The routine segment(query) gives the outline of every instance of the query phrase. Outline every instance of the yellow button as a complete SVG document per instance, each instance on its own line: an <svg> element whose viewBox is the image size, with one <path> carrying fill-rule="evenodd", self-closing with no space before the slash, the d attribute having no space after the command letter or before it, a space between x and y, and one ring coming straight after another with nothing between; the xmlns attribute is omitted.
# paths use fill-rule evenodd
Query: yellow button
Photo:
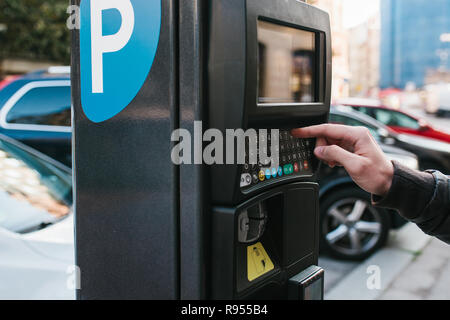
<svg viewBox="0 0 450 320"><path fill-rule="evenodd" d="M260 181L264 181L266 177L265 178L265 173L262 169L259 173L259 179Z"/></svg>

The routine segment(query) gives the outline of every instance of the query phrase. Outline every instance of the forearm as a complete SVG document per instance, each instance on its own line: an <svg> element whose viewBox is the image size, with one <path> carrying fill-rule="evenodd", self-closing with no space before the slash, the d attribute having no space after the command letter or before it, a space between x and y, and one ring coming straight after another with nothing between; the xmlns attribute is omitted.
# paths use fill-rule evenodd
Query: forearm
<svg viewBox="0 0 450 320"><path fill-rule="evenodd" d="M376 206L396 209L405 218L415 223L426 233L436 237L450 244L450 210L449 179L440 173L418 172L405 167L398 163L394 163L394 176L392 181L392 185L387 195L383 197L373 196L373 202Z"/></svg>

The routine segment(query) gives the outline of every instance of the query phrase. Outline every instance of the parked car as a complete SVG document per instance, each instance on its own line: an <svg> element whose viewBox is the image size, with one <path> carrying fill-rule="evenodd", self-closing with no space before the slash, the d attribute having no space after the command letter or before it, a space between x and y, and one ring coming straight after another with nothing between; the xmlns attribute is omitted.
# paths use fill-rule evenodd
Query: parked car
<svg viewBox="0 0 450 320"><path fill-rule="evenodd" d="M402 133L420 136L438 140L445 142L450 143L450 134L441 130L437 129L432 126L425 120L405 111L392 109L381 105L378 101L374 101L366 99L346 99L338 101L336 104L349 106L356 110L365 114L379 121L397 133Z"/></svg>
<svg viewBox="0 0 450 320"><path fill-rule="evenodd" d="M69 286L71 279L74 263L74 236L72 206L72 178L70 169L48 157L8 137L0 135L0 299L75 299L75 290Z"/></svg>
<svg viewBox="0 0 450 320"><path fill-rule="evenodd" d="M426 99L427 101L426 108L426 112L429 113L434 114L439 117L447 117L450 113L450 83L437 83L435 84L430 84L425 86Z"/></svg>
<svg viewBox="0 0 450 320"><path fill-rule="evenodd" d="M0 91L0 133L22 142L71 167L71 96L69 68L65 67L53 67L46 70L37 71L17 78L5 85Z"/></svg>
<svg viewBox="0 0 450 320"><path fill-rule="evenodd" d="M370 129L375 138L382 143L403 149L417 155L419 162L419 167L421 170L434 169L442 172L446 174L450 172L450 144L436 140L407 134L399 134L375 119L360 112L352 110L352 107L343 106L339 106L333 108L330 120L337 123L355 126L364 126Z"/></svg>
<svg viewBox="0 0 450 320"><path fill-rule="evenodd" d="M371 203L371 195L356 185L344 169L340 167L331 168L324 165L320 171L318 179L320 186L320 250L340 259L351 260L364 260L386 244L391 229L398 229L407 222L394 211L373 207ZM379 144L389 159L399 161L413 169L418 169L418 159L414 154L385 144L380 141ZM335 116L341 114L331 111L330 122L337 122Z"/></svg>

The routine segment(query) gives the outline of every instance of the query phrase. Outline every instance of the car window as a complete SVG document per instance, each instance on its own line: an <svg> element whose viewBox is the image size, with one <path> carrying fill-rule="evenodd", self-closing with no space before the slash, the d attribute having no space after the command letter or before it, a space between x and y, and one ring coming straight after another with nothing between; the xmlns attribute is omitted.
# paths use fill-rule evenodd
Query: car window
<svg viewBox="0 0 450 320"><path fill-rule="evenodd" d="M363 113L370 116L371 114L370 109L366 107L352 107L357 111Z"/></svg>
<svg viewBox="0 0 450 320"><path fill-rule="evenodd" d="M348 117L342 115L330 114L330 121L331 123L347 125L348 126L360 126L368 128L372 135L377 139L381 138L380 137L378 132L378 128L369 125L365 123L354 118Z"/></svg>
<svg viewBox="0 0 450 320"><path fill-rule="evenodd" d="M37 125L60 126L71 127L71 105L70 86L56 86L54 87L40 87L32 89L25 94L12 108L7 115L6 121L11 124L26 124Z"/></svg>
<svg viewBox="0 0 450 320"><path fill-rule="evenodd" d="M377 120L388 126L401 127L408 128L416 130L420 128L418 121L402 113L394 111L382 109L376 109L375 112L375 116Z"/></svg>
<svg viewBox="0 0 450 320"><path fill-rule="evenodd" d="M10 143L0 140L0 227L13 232L27 232L39 229L69 214L72 203L72 191L70 174Z"/></svg>

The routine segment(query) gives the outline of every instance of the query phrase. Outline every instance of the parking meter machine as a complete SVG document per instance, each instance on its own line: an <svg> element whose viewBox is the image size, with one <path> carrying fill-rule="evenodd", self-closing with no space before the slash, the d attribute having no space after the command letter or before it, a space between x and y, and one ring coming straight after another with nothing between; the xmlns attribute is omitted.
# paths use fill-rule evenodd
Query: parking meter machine
<svg viewBox="0 0 450 320"><path fill-rule="evenodd" d="M78 299L321 299L323 295L323 270L318 267L318 187L314 179L320 163L313 155L315 139L295 139L290 133L292 129L326 122L329 114L331 83L331 41L329 15L299 0L127 0L117 1L95 0L71 0L80 13L80 25L72 30L72 80L74 144L74 197L76 217L76 260L80 270Z"/></svg>
<svg viewBox="0 0 450 320"><path fill-rule="evenodd" d="M322 270L313 266L318 262L318 187L313 181L319 162L313 155L315 139L296 139L290 134L291 129L327 122L329 112L331 83L331 55L329 18L326 13L298 1L247 0L243 1L211 1L208 65L208 104L210 127L220 129L229 141L236 137L237 153L245 148L245 160L239 164L231 164L232 156L226 164L212 166L210 178L212 210L212 295L216 298L270 298L321 297ZM312 278L315 288L312 295L303 293L307 289L295 277L309 268L310 272L302 274L307 278ZM240 140L234 128L243 128L246 134Z"/></svg>

